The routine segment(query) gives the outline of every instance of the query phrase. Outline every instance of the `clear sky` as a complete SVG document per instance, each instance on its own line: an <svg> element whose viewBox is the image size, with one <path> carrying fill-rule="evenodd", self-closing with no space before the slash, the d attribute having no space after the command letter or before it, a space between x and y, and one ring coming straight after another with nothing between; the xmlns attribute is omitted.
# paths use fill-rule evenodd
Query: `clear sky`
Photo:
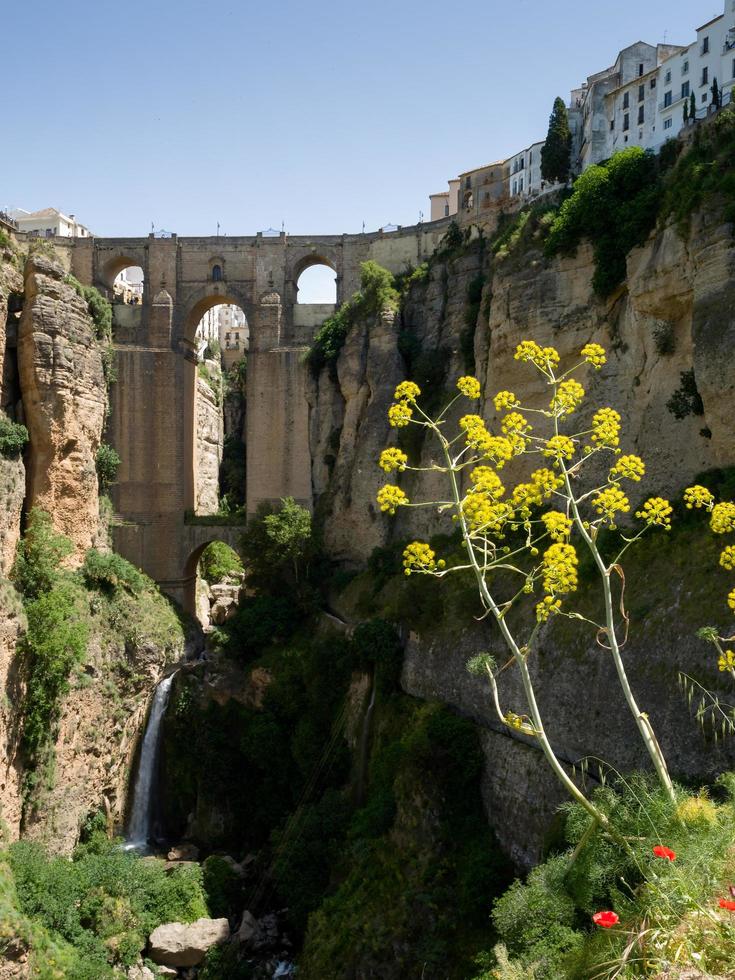
<svg viewBox="0 0 735 980"><path fill-rule="evenodd" d="M695 27L723 11L723 0L503 0L466 0L459 4L422 0L260 0L129 0L114 4L106 0L9 0L2 8L2 131L0 159L0 207L17 206L31 211L52 205L75 215L98 235L145 235L154 226L187 235L229 234L247 234L283 224L293 234L357 232L390 223L411 224L428 211L428 194L445 188L447 178L520 149L545 135L552 99L614 61L618 49L637 40L690 43Z"/></svg>

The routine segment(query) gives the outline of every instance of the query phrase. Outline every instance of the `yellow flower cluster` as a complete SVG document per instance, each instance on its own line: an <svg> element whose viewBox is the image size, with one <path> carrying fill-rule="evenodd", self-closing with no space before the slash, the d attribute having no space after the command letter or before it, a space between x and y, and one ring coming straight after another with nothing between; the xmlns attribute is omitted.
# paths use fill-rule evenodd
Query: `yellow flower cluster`
<svg viewBox="0 0 735 980"><path fill-rule="evenodd" d="M411 381L404 381L395 388L394 399L397 402L405 401L406 402L415 402L420 395L421 391L418 385Z"/></svg>
<svg viewBox="0 0 735 980"><path fill-rule="evenodd" d="M497 393L494 398L494 403L495 409L499 412L505 410L512 409L519 406L520 402L517 398L515 394L506 390L504 390Z"/></svg>
<svg viewBox="0 0 735 980"><path fill-rule="evenodd" d="M596 369L599 370L606 362L606 354L605 349L598 344L594 343L589 343L582 348L581 352L581 356Z"/></svg>
<svg viewBox="0 0 735 980"><path fill-rule="evenodd" d="M407 426L411 420L413 412L412 408L406 402L399 402L396 404L392 404L388 410L388 417L390 426L397 428Z"/></svg>
<svg viewBox="0 0 735 980"><path fill-rule="evenodd" d="M526 340L518 344L514 358L521 361L534 363L540 369L545 371L558 365L560 360L558 351L552 347L541 347L534 341Z"/></svg>
<svg viewBox="0 0 735 980"><path fill-rule="evenodd" d="M483 420L477 415L464 415L459 422L459 427L465 432L467 445L481 453L490 460L494 461L497 467L500 468L514 456L514 444L507 438L500 436L492 436L488 431Z"/></svg>
<svg viewBox="0 0 735 980"><path fill-rule="evenodd" d="M533 429L525 417L518 412L509 412L501 421L501 426L502 432L506 435L517 435L524 436Z"/></svg>
<svg viewBox="0 0 735 980"><path fill-rule="evenodd" d="M504 722L510 727L520 731L524 729L524 721L522 717L513 712L509 711L504 715Z"/></svg>
<svg viewBox="0 0 735 980"><path fill-rule="evenodd" d="M735 546L729 545L721 552L719 564L727 570L735 570Z"/></svg>
<svg viewBox="0 0 735 980"><path fill-rule="evenodd" d="M624 513L630 511L630 504L628 498L617 485L616 485L602 489L592 501L592 505L597 513L607 520L614 521L615 514L618 512Z"/></svg>
<svg viewBox="0 0 735 980"><path fill-rule="evenodd" d="M621 417L619 413L612 408L606 407L596 412L592 421L592 433L591 440L601 446L615 449L619 443L619 438Z"/></svg>
<svg viewBox="0 0 735 980"><path fill-rule="evenodd" d="M641 511L636 512L636 517L645 521L648 526L661 526L667 531L671 529L671 516L673 509L668 500L658 497L648 498Z"/></svg>
<svg viewBox="0 0 735 980"><path fill-rule="evenodd" d="M735 612L735 588L728 594L728 606Z"/></svg>
<svg viewBox="0 0 735 980"><path fill-rule="evenodd" d="M572 524L572 520L562 513L558 511L550 511L542 515L541 519L545 526L547 532L552 539L557 542L563 542L567 540L571 532Z"/></svg>
<svg viewBox="0 0 735 980"><path fill-rule="evenodd" d="M474 400L480 398L481 389L479 381L475 378L471 376L464 376L459 378L457 385L458 390L467 397Z"/></svg>
<svg viewBox="0 0 735 980"><path fill-rule="evenodd" d="M553 594L562 594L574 591L577 587L577 571L578 561L576 551L573 545L566 543L555 543L544 553L542 565L543 571L543 581L545 592Z"/></svg>
<svg viewBox="0 0 735 980"><path fill-rule="evenodd" d="M645 472L645 464L641 458L635 455L623 455L618 460L615 465L611 470L609 475L611 480L622 478L626 478L639 483Z"/></svg>
<svg viewBox="0 0 735 980"><path fill-rule="evenodd" d="M586 392L580 383L573 379L569 379L561 382L558 386L555 394L550 404L551 410L560 417L572 414L580 405Z"/></svg>
<svg viewBox="0 0 735 980"><path fill-rule="evenodd" d="M719 534L729 533L735 530L735 503L729 502L722 502L715 505L712 510L710 521L710 526L713 532Z"/></svg>
<svg viewBox="0 0 735 980"><path fill-rule="evenodd" d="M408 577L413 571L426 572L432 572L445 567L445 560L436 561L435 553L428 544L416 541L408 545L403 552L403 562L405 573Z"/></svg>
<svg viewBox="0 0 735 980"><path fill-rule="evenodd" d="M408 459L407 455L397 448L393 447L389 447L382 451L379 461L379 465L387 474L395 470L402 471L406 469Z"/></svg>
<svg viewBox="0 0 735 980"><path fill-rule="evenodd" d="M555 598L552 596L545 596L542 601L536 605L536 617L538 622L544 622L548 620L552 614L556 614L560 612L562 603L561 599Z"/></svg>
<svg viewBox="0 0 735 980"><path fill-rule="evenodd" d="M551 470L544 467L533 472L531 476L531 480L540 490L544 497L550 497L553 492L563 486L564 482L564 477Z"/></svg>
<svg viewBox="0 0 735 980"><path fill-rule="evenodd" d="M395 514L397 506L409 504L408 497L398 486L386 484L378 491L376 498L382 512L386 512L390 514Z"/></svg>
<svg viewBox="0 0 735 980"><path fill-rule="evenodd" d="M503 537L503 529L513 513L511 508L508 504L500 502L494 502L479 494L470 493L462 502L461 507L463 516L470 531L481 531L486 534L492 533L499 538Z"/></svg>
<svg viewBox="0 0 735 980"><path fill-rule="evenodd" d="M684 493L684 501L687 509L702 508L710 509L714 503L714 496L708 489L700 485L695 485L686 489Z"/></svg>
<svg viewBox="0 0 735 980"><path fill-rule="evenodd" d="M575 447L573 440L569 437L565 435L555 435L548 440L543 451L543 455L554 458L558 460L562 458L569 460L574 455Z"/></svg>
<svg viewBox="0 0 735 980"><path fill-rule="evenodd" d="M477 492L485 494L494 500L498 500L503 496L505 489L498 475L491 467L485 466L478 466L470 472L470 479Z"/></svg>
<svg viewBox="0 0 735 980"><path fill-rule="evenodd" d="M721 672L731 671L735 671L735 652L728 649L721 654L718 660L718 667Z"/></svg>

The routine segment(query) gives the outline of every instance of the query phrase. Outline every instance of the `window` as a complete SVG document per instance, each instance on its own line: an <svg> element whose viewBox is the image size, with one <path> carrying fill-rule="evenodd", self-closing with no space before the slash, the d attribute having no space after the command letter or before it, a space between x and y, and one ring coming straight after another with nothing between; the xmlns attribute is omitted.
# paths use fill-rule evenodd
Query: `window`
<svg viewBox="0 0 735 980"><path fill-rule="evenodd" d="M708 97L706 92L701 95L701 102L704 103L706 102Z"/></svg>
<svg viewBox="0 0 735 980"><path fill-rule="evenodd" d="M519 192L522 193L524 188L524 179L522 175L519 180Z"/></svg>
<svg viewBox="0 0 735 980"><path fill-rule="evenodd" d="M709 75L708 74L708 68L706 65L702 70L702 74L701 85L708 84Z"/></svg>
<svg viewBox="0 0 735 980"><path fill-rule="evenodd" d="M709 53L710 48L709 45L709 37L704 37L702 41L702 50L701 52L703 55Z"/></svg>
<svg viewBox="0 0 735 980"><path fill-rule="evenodd" d="M445 202L444 209L444 217L449 216L449 205L446 203Z"/></svg>
<svg viewBox="0 0 735 980"><path fill-rule="evenodd" d="M650 86L651 90L656 88L656 79L657 78L653 77L650 80Z"/></svg>
<svg viewBox="0 0 735 980"><path fill-rule="evenodd" d="M672 105L672 93L670 90L664 93L664 98L663 107L665 108Z"/></svg>
<svg viewBox="0 0 735 980"><path fill-rule="evenodd" d="M690 93L690 84L688 80L687 82L683 83L681 89L681 98L683 99L688 97Z"/></svg>
<svg viewBox="0 0 735 980"><path fill-rule="evenodd" d="M639 77L643 75L644 70L644 66L643 63L640 63L638 73Z"/></svg>
<svg viewBox="0 0 735 980"><path fill-rule="evenodd" d="M614 119L612 120L610 120L610 130L613 131L615 123L614 124Z"/></svg>
<svg viewBox="0 0 735 980"><path fill-rule="evenodd" d="M672 124L673 124L672 118L668 117L670 118L665 119L664 122L663 126L664 130L667 130L672 128Z"/></svg>
<svg viewBox="0 0 735 980"><path fill-rule="evenodd" d="M642 104L638 109L638 124L640 125L644 123L644 107Z"/></svg>
<svg viewBox="0 0 735 980"><path fill-rule="evenodd" d="M683 62L682 69L682 74L687 74L689 70L689 62L690 61L686 60Z"/></svg>
<svg viewBox="0 0 735 980"><path fill-rule="evenodd" d="M623 132L628 131L630 127L629 122L629 114L625 112L623 119Z"/></svg>
<svg viewBox="0 0 735 980"><path fill-rule="evenodd" d="M623 109L625 109L629 108L629 92L625 92L624 94L623 101Z"/></svg>
<svg viewBox="0 0 735 980"><path fill-rule="evenodd" d="M512 191L513 195L516 195L518 191L518 183L517 179L513 179L513 187Z"/></svg>
<svg viewBox="0 0 735 980"><path fill-rule="evenodd" d="M226 336L225 334L226 340L230 340L230 332L226 332Z"/></svg>
<svg viewBox="0 0 735 980"><path fill-rule="evenodd" d="M735 59L734 57L732 64L732 77L735 78Z"/></svg>
<svg viewBox="0 0 735 980"><path fill-rule="evenodd" d="M665 84L670 84L671 82L671 70L668 70L665 75Z"/></svg>
<svg viewBox="0 0 735 980"><path fill-rule="evenodd" d="M533 154L532 151L529 151L529 155L528 162L529 166L531 166L533 158Z"/></svg>
<svg viewBox="0 0 735 980"><path fill-rule="evenodd" d="M638 101L640 102L644 100L645 96L645 86L643 85L639 85L638 90Z"/></svg>
<svg viewBox="0 0 735 980"><path fill-rule="evenodd" d="M220 265L216 264L212 267L212 281L222 281L222 269Z"/></svg>

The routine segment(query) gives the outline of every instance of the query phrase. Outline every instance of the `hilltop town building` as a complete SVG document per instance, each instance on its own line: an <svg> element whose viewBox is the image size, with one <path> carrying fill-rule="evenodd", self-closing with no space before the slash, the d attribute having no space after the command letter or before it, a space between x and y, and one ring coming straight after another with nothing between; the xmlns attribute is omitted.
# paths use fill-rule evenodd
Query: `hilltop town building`
<svg viewBox="0 0 735 980"><path fill-rule="evenodd" d="M18 230L35 236L48 238L55 237L80 238L91 237L91 232L87 227L78 222L73 214L68 216L54 208L47 208L33 212L28 212L22 209L14 208L9 211L10 218L16 223Z"/></svg>
<svg viewBox="0 0 735 980"><path fill-rule="evenodd" d="M589 76L580 87L572 90L568 106L569 122L572 138L572 172L579 173L632 145L656 152L669 139L676 137L685 125L684 106L694 94L697 119L716 109L713 103L713 84L716 79L722 104L729 104L735 90L735 0L724 0L724 12L696 29L697 39L688 46L637 42L621 50L612 65ZM495 202L524 201L552 189L541 177L541 151L545 141L539 141L500 162L460 174L458 212L464 218L477 218ZM455 213L451 210L439 211L452 196L448 192L431 196L432 219Z"/></svg>

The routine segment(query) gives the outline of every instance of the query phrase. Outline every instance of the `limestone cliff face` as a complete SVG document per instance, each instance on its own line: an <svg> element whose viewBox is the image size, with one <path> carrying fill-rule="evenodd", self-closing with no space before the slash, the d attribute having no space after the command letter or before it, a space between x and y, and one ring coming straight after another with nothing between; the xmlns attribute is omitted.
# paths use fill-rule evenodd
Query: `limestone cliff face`
<svg viewBox="0 0 735 980"><path fill-rule="evenodd" d="M8 827L12 838L17 835L22 815L22 801L20 789L20 780L22 771L19 753L19 717L17 706L23 692L22 673L15 646L25 629L25 619L20 598L8 582L0 580L0 691L3 695L0 699L0 818Z"/></svg>
<svg viewBox="0 0 735 980"><path fill-rule="evenodd" d="M25 270L25 301L19 329L18 346L19 373L26 421L30 437L28 457L28 508L39 507L51 514L56 529L70 537L75 544L77 561L96 540L99 532L99 504L95 456L100 444L106 409L106 392L100 351L95 339L94 327L84 302L64 280L64 268L56 261L37 254L28 259Z"/></svg>
<svg viewBox="0 0 735 980"><path fill-rule="evenodd" d="M216 513L219 506L219 470L222 459L223 443L223 425L222 412L216 395L209 383L203 377L198 377L196 393L197 456L196 512L203 515ZM213 361L207 361L206 364L214 374L213 384L219 384L219 366Z"/></svg>
<svg viewBox="0 0 735 980"><path fill-rule="evenodd" d="M569 366L584 343L596 340L610 351L604 370L585 374L590 406L611 405L624 416L624 450L639 452L648 465L645 493L674 494L700 470L735 464L731 414L735 367L731 353L735 339L735 247L730 226L702 213L686 242L668 227L629 255L626 283L605 303L592 293L592 249L582 246L574 257L546 261L538 250L486 263L479 252L432 265L429 276L412 288L398 323L386 321L351 332L333 375L325 370L313 387L311 425L314 487L324 515L326 544L334 556L349 563L364 563L376 545L451 529L433 510L401 510L394 519L378 514L374 494L385 478L375 465L381 448L404 439L384 421L394 384L405 376L398 338L412 335L425 361L412 375L421 386L426 376L449 390L464 369L469 286L483 268L487 277L474 337L475 369L489 398L480 410L492 425L496 422L491 396L500 389L512 389L529 405L549 399L547 390L526 366L512 360L516 344L525 337L556 346ZM710 571L695 575L681 563L681 554L662 546L633 559L628 586L644 597L631 612L639 618L624 654L642 707L650 712L675 775L702 778L735 765L732 743L714 745L704 740L677 687L677 671L692 673L716 691L721 683L707 647L694 634L719 587L714 551ZM473 624L471 617L443 618L438 608L434 625L410 634L402 682L408 693L443 700L481 724L487 764L484 790L488 811L500 838L518 863L526 866L539 856L543 835L562 796L534 745L511 737L492 715L485 685L464 670L467 659L482 649L504 654L489 623ZM591 754L626 769L645 766L647 761L617 686L611 663L590 636L554 624L547 629L536 664L542 707L554 746L570 765ZM412 499L438 499L433 478L405 473L398 480ZM502 702L514 711L525 712L523 694L510 671L503 675ZM684 417L676 418L669 405L681 386L684 374ZM431 448L419 446L423 466L431 462ZM584 700L579 699L579 670L586 679ZM681 564L672 585L671 570Z"/></svg>

